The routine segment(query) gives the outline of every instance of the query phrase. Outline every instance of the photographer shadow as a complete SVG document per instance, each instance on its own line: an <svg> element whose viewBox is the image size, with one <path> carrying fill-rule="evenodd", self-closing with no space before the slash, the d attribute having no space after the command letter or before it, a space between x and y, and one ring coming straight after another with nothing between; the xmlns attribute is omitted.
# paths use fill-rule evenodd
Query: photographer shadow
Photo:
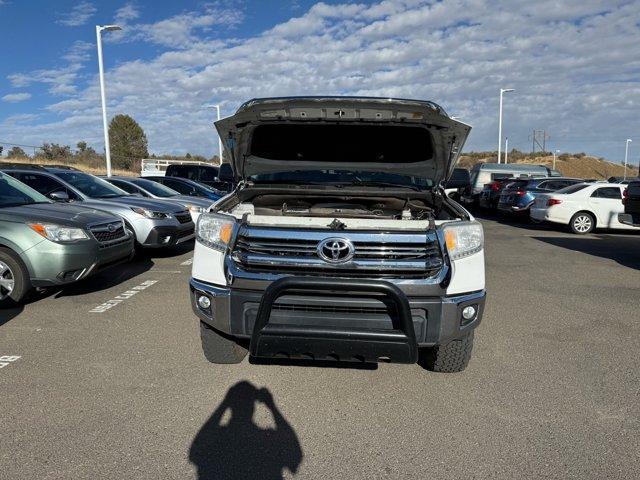
<svg viewBox="0 0 640 480"><path fill-rule="evenodd" d="M295 432L278 409L268 389L256 389L254 385L246 381L242 381L230 388L225 398L198 433L192 443L189 454L189 459L197 468L199 480L249 479L274 480L283 479L283 469L287 469L292 473L296 473L302 461L303 453ZM262 428L253 422L255 407L258 402L263 403L273 416L275 428ZM230 417L227 423L223 425L223 420L226 416Z"/></svg>

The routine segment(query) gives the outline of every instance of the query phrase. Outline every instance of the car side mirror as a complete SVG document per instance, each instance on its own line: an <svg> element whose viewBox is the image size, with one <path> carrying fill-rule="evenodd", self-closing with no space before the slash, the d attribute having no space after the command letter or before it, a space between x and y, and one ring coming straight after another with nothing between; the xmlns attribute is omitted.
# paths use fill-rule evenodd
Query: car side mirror
<svg viewBox="0 0 640 480"><path fill-rule="evenodd" d="M58 191L56 191L49 194L49 196L53 201L67 202L71 199L70 198L67 192L62 190Z"/></svg>
<svg viewBox="0 0 640 480"><path fill-rule="evenodd" d="M234 179L233 171L231 165L228 163L222 163L219 168L218 176L219 182L224 182L233 183Z"/></svg>

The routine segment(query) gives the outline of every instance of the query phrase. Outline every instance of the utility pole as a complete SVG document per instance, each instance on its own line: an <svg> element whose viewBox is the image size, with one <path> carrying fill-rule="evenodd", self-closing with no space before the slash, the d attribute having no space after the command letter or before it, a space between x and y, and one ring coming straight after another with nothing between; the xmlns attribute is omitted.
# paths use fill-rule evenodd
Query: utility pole
<svg viewBox="0 0 640 480"><path fill-rule="evenodd" d="M536 145L539 149L539 151L546 152L546 141L550 139L550 137L545 130L538 130L534 129L530 138L532 141L532 153L536 153Z"/></svg>

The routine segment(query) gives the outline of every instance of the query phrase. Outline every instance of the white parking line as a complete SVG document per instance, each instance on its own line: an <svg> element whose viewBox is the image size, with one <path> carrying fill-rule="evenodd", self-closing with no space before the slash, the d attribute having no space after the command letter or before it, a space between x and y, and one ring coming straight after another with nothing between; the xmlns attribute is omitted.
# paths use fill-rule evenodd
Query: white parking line
<svg viewBox="0 0 640 480"><path fill-rule="evenodd" d="M21 358L21 356L13 355L2 355L4 356L0 356L0 369L5 367L11 364Z"/></svg>
<svg viewBox="0 0 640 480"><path fill-rule="evenodd" d="M108 310L117 305L130 298L158 282L157 280L147 280L139 285L130 289L108 301L99 305L95 307L88 312L92 313L103 313Z"/></svg>
<svg viewBox="0 0 640 480"><path fill-rule="evenodd" d="M179 264L182 266L192 265L193 261L193 258L191 258Z"/></svg>

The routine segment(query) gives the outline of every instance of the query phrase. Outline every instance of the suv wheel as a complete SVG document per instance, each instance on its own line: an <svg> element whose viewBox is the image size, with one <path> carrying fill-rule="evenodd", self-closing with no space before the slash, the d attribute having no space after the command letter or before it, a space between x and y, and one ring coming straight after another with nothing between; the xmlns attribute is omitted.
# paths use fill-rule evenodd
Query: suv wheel
<svg viewBox="0 0 640 480"><path fill-rule="evenodd" d="M595 227L595 220L593 216L589 213L585 212L579 212L574 214L570 221L569 225L573 233L578 234L587 234L593 231Z"/></svg>
<svg viewBox="0 0 640 480"><path fill-rule="evenodd" d="M466 368L471 357L473 345L474 332L472 331L463 337L452 341L447 344L429 348L421 349L420 354L419 362L425 369L436 372L450 373L461 372Z"/></svg>
<svg viewBox="0 0 640 480"><path fill-rule="evenodd" d="M234 364L239 363L244 359L247 354L248 350L231 337L215 330L204 323L200 321L200 327L203 353L208 361L217 364Z"/></svg>
<svg viewBox="0 0 640 480"><path fill-rule="evenodd" d="M14 303L19 303L24 299L30 289L30 283L28 271L17 255L10 250L5 248L0 248L0 307L7 307Z"/></svg>

